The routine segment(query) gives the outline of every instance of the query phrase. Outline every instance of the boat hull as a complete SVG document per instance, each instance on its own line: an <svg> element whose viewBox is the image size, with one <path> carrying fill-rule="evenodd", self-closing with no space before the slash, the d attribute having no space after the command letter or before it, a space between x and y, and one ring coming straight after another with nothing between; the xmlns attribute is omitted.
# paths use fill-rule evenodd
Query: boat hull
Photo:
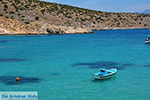
<svg viewBox="0 0 150 100"><path fill-rule="evenodd" d="M146 44L150 44L150 41L145 41Z"/></svg>
<svg viewBox="0 0 150 100"><path fill-rule="evenodd" d="M96 80L100 80L112 78L114 75L115 74L108 76L101 76L103 77L99 76L94 76L95 81Z"/></svg>
<svg viewBox="0 0 150 100"><path fill-rule="evenodd" d="M95 80L99 80L108 79L112 77L116 74L117 70L118 69L111 69L106 71L111 72L109 74L101 75L100 76L100 72L94 74L94 78Z"/></svg>

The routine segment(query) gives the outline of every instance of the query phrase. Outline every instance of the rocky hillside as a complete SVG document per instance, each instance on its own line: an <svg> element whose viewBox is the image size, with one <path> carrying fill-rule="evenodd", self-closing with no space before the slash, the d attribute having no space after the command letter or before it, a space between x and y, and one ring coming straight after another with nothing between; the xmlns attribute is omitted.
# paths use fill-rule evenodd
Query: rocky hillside
<svg viewBox="0 0 150 100"><path fill-rule="evenodd" d="M53 3L45 2L37 0L0 0L0 34L55 34L76 33L86 33L90 32L95 29L97 30L106 29L119 29L138 28L150 28L150 14L142 14L122 13L110 13L80 8L71 6Z"/></svg>

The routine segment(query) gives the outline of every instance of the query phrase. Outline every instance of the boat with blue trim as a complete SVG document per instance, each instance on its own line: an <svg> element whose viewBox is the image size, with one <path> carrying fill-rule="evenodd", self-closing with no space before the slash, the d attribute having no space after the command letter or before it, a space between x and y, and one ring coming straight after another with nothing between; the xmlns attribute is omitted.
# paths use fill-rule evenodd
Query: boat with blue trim
<svg viewBox="0 0 150 100"><path fill-rule="evenodd" d="M147 35L147 39L146 37L145 42L147 44L150 44L150 35Z"/></svg>
<svg viewBox="0 0 150 100"><path fill-rule="evenodd" d="M94 73L94 79L98 80L111 78L113 76L116 74L117 70L116 68L111 68L113 69L100 69L100 70L98 73Z"/></svg>

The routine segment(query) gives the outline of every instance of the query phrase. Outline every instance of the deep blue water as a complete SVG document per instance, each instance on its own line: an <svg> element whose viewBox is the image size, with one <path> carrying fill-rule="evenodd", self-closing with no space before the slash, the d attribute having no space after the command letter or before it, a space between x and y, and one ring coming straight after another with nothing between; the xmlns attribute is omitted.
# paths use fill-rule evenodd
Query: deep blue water
<svg viewBox="0 0 150 100"><path fill-rule="evenodd" d="M81 34L53 35L21 36L0 36L0 91L39 91L39 100L94 100L98 99L105 100L150 100L150 78L150 45L146 45L144 42L146 35L149 31L149 29L134 29L130 30L111 30L97 31L93 34ZM93 81L92 74L96 72L101 68L114 68L114 67L118 69L118 73L112 79L101 81ZM19 84L15 82L15 77L19 75L22 79Z"/></svg>

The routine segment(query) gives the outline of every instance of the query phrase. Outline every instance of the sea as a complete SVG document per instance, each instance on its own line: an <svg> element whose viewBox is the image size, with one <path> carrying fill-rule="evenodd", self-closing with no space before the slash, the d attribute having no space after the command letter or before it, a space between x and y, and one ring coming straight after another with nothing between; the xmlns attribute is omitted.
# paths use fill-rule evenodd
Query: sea
<svg viewBox="0 0 150 100"><path fill-rule="evenodd" d="M143 42L149 32L149 29L126 29L124 30L106 30L96 31L92 34L76 34L54 35L40 35L4 36L0 36L0 91L3 92L7 91L11 92L16 91L34 91L38 93L39 100L150 100L150 45ZM99 71L102 68L117 68L118 70L114 77L106 80L93 80L93 74ZM17 82L15 80L16 77L20 77L21 80Z"/></svg>

